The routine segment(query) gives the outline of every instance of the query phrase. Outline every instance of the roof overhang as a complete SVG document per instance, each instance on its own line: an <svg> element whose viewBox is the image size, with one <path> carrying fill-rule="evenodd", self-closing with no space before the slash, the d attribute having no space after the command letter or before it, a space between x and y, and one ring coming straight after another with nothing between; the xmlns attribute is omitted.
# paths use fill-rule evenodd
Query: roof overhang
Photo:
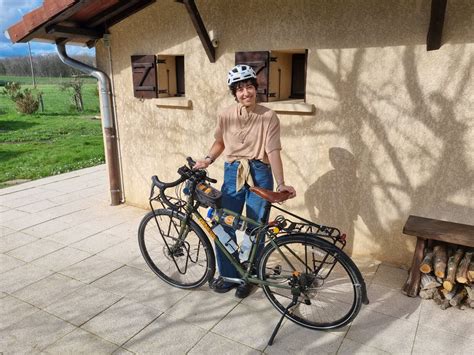
<svg viewBox="0 0 474 355"><path fill-rule="evenodd" d="M44 0L42 6L23 16L22 20L7 29L12 43L27 42L34 40L64 43L85 44L90 47L94 46L96 40L103 37L109 27L117 23L149 5L157 0ZM447 0L431 0L431 13L429 30L427 36L427 50L435 50L440 48L442 44L442 34ZM215 61L215 52L199 13L194 0L175 0L176 2L184 4L211 63Z"/></svg>
<svg viewBox="0 0 474 355"><path fill-rule="evenodd" d="M100 1L88 0L44 0L43 5L23 16L22 20L7 29L12 43L25 42L35 40L39 41L81 44L92 47L97 39L102 38L108 28L149 5L157 0L104 0Z"/></svg>

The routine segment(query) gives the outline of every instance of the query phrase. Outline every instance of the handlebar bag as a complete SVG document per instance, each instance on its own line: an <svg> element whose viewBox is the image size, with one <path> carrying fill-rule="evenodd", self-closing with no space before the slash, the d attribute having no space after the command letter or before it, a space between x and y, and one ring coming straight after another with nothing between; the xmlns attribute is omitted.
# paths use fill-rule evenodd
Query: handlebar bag
<svg viewBox="0 0 474 355"><path fill-rule="evenodd" d="M197 185L196 190L196 198L203 206L207 207L211 207L215 209L221 208L221 203L222 193L218 190L213 187L209 184L201 182Z"/></svg>

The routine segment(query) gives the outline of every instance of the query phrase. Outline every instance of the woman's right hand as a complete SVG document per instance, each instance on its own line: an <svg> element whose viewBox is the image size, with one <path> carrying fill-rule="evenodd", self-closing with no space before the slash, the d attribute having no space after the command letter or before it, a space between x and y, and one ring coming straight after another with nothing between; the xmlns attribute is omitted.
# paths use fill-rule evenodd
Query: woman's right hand
<svg viewBox="0 0 474 355"><path fill-rule="evenodd" d="M208 168L211 163L212 162L208 159L204 159L200 160L197 160L195 166L194 164L193 170L206 169Z"/></svg>

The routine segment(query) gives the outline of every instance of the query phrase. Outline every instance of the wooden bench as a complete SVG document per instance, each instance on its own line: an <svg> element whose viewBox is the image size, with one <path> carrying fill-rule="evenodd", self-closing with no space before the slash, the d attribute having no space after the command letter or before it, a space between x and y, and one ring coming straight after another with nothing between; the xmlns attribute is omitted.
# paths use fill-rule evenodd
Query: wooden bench
<svg viewBox="0 0 474 355"><path fill-rule="evenodd" d="M404 234L418 237L410 271L406 282L401 291L408 296L415 297L418 295L421 278L420 265L423 259L425 248L428 240L435 240L470 247L474 247L474 226L421 217L410 215L403 229Z"/></svg>

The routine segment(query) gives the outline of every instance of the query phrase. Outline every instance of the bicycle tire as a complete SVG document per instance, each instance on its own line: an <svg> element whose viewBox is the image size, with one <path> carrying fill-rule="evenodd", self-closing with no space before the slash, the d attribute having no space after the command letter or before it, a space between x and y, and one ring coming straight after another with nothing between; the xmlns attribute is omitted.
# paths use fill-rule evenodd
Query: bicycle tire
<svg viewBox="0 0 474 355"><path fill-rule="evenodd" d="M278 250L272 243L267 244L262 253L258 269L260 279L274 282L278 282L282 285L289 285L289 280L294 271L299 271L306 278L307 290L298 297L298 303L287 312L286 317L292 321L307 328L318 330L327 330L341 327L349 323L358 315L363 299L363 293L362 289L364 282L359 270L349 257L340 249L332 244L313 235L300 234L279 237L275 239ZM262 285L266 297L282 315L292 300L291 290L279 288L269 285ZM291 265L283 258L282 253L286 256ZM323 264L324 256L328 257Z"/></svg>
<svg viewBox="0 0 474 355"><path fill-rule="evenodd" d="M207 236L194 220L188 221L189 231L183 243L177 244L176 238L179 234L179 228L185 217L182 213L166 209L160 209L148 213L141 221L138 232L138 238L140 250L147 264L156 275L164 281L172 286L184 289L190 289L199 287L213 278L215 271L215 258L213 249Z"/></svg>

